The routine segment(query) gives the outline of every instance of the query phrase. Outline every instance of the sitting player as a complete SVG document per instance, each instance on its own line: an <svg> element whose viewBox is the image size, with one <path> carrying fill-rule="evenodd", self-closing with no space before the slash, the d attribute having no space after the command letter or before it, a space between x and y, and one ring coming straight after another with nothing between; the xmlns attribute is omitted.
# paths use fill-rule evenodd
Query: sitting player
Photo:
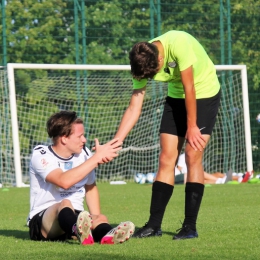
<svg viewBox="0 0 260 260"><path fill-rule="evenodd" d="M99 193L95 181L95 168L100 164L111 161L119 155L117 153L121 148L122 143L115 139L101 146L96 138L95 143L95 155L91 154L90 150L85 147L86 139L84 136L84 128L83 121L77 117L76 112L62 111L51 116L47 122L47 131L50 138L52 138L53 144L48 146L43 145L39 145L34 148L30 165L30 210L28 223L29 227L29 232L31 240L50 241L62 241L76 236L82 245L90 245L96 242L103 244L115 244L124 242L130 238L134 231L135 227L133 223L129 221L123 222L114 228L109 224L106 216L101 214L99 197ZM83 198L85 197L89 212L83 210Z"/></svg>
<svg viewBox="0 0 260 260"><path fill-rule="evenodd" d="M218 172L217 172L210 174L204 171L204 184L222 184L227 183L227 182L232 180L232 171L230 171L226 174L228 175ZM175 183L186 183L187 173L187 168L185 160L185 155L184 153L179 156L177 164L175 168Z"/></svg>

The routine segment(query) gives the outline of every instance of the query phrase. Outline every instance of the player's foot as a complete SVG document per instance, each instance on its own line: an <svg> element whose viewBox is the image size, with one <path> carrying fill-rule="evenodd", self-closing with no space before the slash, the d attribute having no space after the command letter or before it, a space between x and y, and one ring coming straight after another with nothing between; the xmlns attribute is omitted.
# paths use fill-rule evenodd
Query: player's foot
<svg viewBox="0 0 260 260"><path fill-rule="evenodd" d="M125 221L127 222L122 222L116 227L109 231L102 239L100 243L103 244L117 244L122 243L128 240L133 234L135 229L135 225L131 222L129 221Z"/></svg>
<svg viewBox="0 0 260 260"><path fill-rule="evenodd" d="M162 236L162 233L161 228L157 228L149 227L147 226L147 222L143 227L138 230L133 236L133 238L142 238L156 236Z"/></svg>
<svg viewBox="0 0 260 260"><path fill-rule="evenodd" d="M197 238L198 236L198 234L196 230L191 229L188 225L184 225L183 227L176 231L178 232L175 236L174 234L173 240L179 240L186 239Z"/></svg>
<svg viewBox="0 0 260 260"><path fill-rule="evenodd" d="M79 241L82 245L92 245L94 244L94 240L91 232L92 222L92 220L89 212L85 211L82 211L78 216L76 224L76 231L75 233Z"/></svg>
<svg viewBox="0 0 260 260"><path fill-rule="evenodd" d="M243 183L248 182L248 180L252 178L253 176L253 171L249 172L246 172L243 176L243 178L241 182Z"/></svg>

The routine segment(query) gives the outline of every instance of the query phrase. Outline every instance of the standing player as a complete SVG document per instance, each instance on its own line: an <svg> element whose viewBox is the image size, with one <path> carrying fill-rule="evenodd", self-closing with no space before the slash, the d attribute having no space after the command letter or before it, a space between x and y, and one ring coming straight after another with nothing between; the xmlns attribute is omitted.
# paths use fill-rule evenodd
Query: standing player
<svg viewBox="0 0 260 260"><path fill-rule="evenodd" d="M137 122L141 112L147 81L152 78L159 81L168 82L168 91L160 128L160 139L161 151L159 159L159 168L153 184L149 219L145 226L138 230L133 237L141 238L151 236L162 236L161 225L165 210L174 188L174 168L186 138L185 152L188 171L185 193L185 216L183 224L179 232L172 239L179 239L194 238L198 237L196 222L204 190L204 182L202 160L204 150L209 140L216 120L220 99L220 87L214 66L201 44L192 36L186 32L173 30L147 42L140 42L134 45L129 55L131 68L131 73L133 77L133 91L129 105L125 112L115 137L122 142Z"/></svg>
<svg viewBox="0 0 260 260"><path fill-rule="evenodd" d="M86 139L84 136L84 130L83 121L77 117L76 112L62 111L51 116L47 123L47 130L49 137L53 139L53 144L49 146L39 145L34 148L30 165L30 196L29 231L31 240L51 241L66 240L76 235L81 244L86 245L96 242L103 244L112 244L121 243L129 239L134 231L134 224L129 221L120 223L116 228L112 228L108 223L107 217L101 214L100 208L99 193L95 181L95 168L100 164L111 161L119 155L117 153L121 148L122 143L116 139L112 140L104 145L100 146L96 138L95 143L96 153L92 156L90 150L85 147ZM89 212L83 210L83 198L85 197Z"/></svg>

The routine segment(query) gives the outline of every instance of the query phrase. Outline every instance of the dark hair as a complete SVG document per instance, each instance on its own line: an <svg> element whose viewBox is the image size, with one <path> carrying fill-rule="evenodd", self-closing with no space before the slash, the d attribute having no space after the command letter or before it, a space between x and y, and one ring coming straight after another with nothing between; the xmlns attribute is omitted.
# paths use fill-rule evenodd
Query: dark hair
<svg viewBox="0 0 260 260"><path fill-rule="evenodd" d="M129 58L131 67L131 73L134 78L138 80L140 80L146 78L153 78L156 73L158 72L158 68L159 64L158 59L159 52L157 47L153 44L146 42L139 42L133 46L129 54Z"/></svg>
<svg viewBox="0 0 260 260"><path fill-rule="evenodd" d="M56 141L58 137L64 136L68 137L71 133L73 124L83 124L83 123L82 119L78 118L76 112L72 111L61 111L52 115L48 120L46 125L47 129L47 132L50 138L52 138L54 142Z"/></svg>

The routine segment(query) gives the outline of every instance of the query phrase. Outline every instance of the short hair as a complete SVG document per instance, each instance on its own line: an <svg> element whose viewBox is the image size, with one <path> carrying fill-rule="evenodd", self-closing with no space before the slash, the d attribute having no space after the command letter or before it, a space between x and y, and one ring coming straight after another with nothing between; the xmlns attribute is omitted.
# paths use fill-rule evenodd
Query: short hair
<svg viewBox="0 0 260 260"><path fill-rule="evenodd" d="M129 54L129 58L131 67L131 73L134 79L140 80L146 78L153 78L154 76L158 71L159 64L158 59L159 52L157 46L148 42L139 42L133 46Z"/></svg>
<svg viewBox="0 0 260 260"><path fill-rule="evenodd" d="M66 136L67 137L71 135L72 129L73 124L83 124L83 120L77 117L77 116L76 112L72 111L61 111L52 115L48 120L46 125L47 129L47 132L50 138L52 138L55 143L58 137Z"/></svg>

